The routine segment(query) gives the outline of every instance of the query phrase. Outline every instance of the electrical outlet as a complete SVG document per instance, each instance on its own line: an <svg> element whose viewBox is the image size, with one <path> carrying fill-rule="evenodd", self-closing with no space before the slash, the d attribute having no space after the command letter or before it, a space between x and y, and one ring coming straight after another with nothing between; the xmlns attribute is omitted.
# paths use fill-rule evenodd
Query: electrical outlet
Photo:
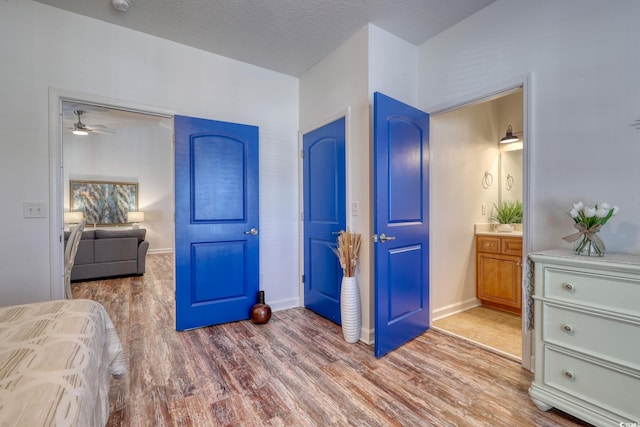
<svg viewBox="0 0 640 427"><path fill-rule="evenodd" d="M46 213L46 204L43 202L23 202L23 218L46 218L47 214Z"/></svg>
<svg viewBox="0 0 640 427"><path fill-rule="evenodd" d="M487 215L487 205L486 203L482 203L481 207L482 215L485 216Z"/></svg>

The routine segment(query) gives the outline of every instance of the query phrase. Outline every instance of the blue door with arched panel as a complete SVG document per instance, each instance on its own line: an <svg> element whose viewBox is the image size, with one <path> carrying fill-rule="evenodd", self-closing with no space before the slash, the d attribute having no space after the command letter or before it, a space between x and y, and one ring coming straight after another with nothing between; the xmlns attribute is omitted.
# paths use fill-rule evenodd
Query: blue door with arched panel
<svg viewBox="0 0 640 427"><path fill-rule="evenodd" d="M304 305L311 310L339 324L341 323L340 310L340 288L342 273L338 259L331 249L336 247L337 234L341 230L346 230L345 137L345 117L303 135L303 191L304 219L303 223L304 245Z"/></svg>
<svg viewBox="0 0 640 427"><path fill-rule="evenodd" d="M375 356L380 357L421 334L428 329L430 320L429 287L429 117L426 113L380 93L374 93L374 230L375 332Z"/></svg>
<svg viewBox="0 0 640 427"><path fill-rule="evenodd" d="M259 220L258 197L258 128L253 126L180 116L174 116L175 144L175 249L176 293L176 329L182 330L246 319L250 318L250 309L256 302L259 285Z"/></svg>

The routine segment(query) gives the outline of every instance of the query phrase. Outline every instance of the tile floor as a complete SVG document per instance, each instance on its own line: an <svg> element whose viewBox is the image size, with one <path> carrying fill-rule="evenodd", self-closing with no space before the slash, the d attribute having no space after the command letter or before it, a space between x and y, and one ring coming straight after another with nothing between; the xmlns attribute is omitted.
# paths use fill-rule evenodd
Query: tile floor
<svg viewBox="0 0 640 427"><path fill-rule="evenodd" d="M433 327L447 333L464 338L515 360L521 361L522 331L521 316L480 306L433 322Z"/></svg>

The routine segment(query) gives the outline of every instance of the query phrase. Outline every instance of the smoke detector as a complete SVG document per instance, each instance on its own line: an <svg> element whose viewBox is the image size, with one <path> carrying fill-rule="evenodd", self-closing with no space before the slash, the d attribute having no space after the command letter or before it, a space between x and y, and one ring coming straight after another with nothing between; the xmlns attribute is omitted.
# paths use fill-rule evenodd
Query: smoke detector
<svg viewBox="0 0 640 427"><path fill-rule="evenodd" d="M112 4L114 8L122 12L126 12L129 8L131 5L131 0L111 0Z"/></svg>

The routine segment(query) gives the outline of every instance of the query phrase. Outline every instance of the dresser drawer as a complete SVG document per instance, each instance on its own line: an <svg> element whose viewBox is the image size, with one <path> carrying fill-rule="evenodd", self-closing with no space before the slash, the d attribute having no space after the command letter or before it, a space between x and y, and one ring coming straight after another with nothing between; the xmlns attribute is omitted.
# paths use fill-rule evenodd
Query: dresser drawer
<svg viewBox="0 0 640 427"><path fill-rule="evenodd" d="M543 340L560 346L569 347L594 354L598 356L611 359L617 363L630 366L640 370L640 349L638 345L640 341L640 325L614 319L566 309L544 303L543 308L544 323L543 328Z"/></svg>
<svg viewBox="0 0 640 427"><path fill-rule="evenodd" d="M545 364L544 377L544 383L548 386L564 392L605 409L618 413L629 419L640 420L640 407L638 397L640 393L640 378L637 373L632 374L623 372L608 366L597 364L585 359L545 346L545 358L549 361Z"/></svg>
<svg viewBox="0 0 640 427"><path fill-rule="evenodd" d="M544 297L567 302L597 307L618 312L622 311L634 315L640 315L640 281L618 276L607 275L603 273L593 274L586 272L574 272L548 267L544 269Z"/></svg>

